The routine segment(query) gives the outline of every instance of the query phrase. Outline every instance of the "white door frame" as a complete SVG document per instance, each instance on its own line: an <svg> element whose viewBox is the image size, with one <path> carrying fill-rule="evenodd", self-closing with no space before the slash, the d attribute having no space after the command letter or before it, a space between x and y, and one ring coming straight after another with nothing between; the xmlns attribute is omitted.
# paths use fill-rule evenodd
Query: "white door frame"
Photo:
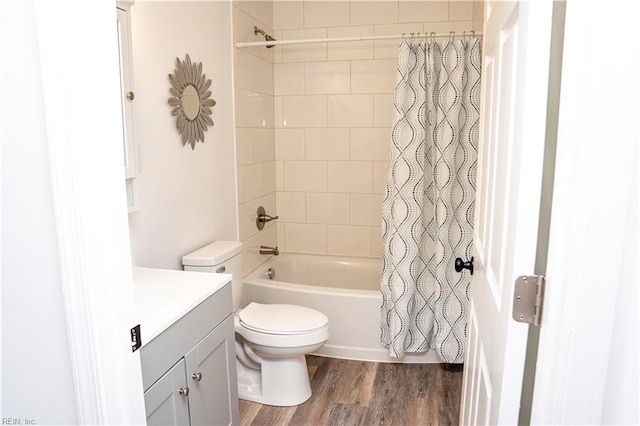
<svg viewBox="0 0 640 426"><path fill-rule="evenodd" d="M34 0L34 10L38 35L54 208L60 256L60 265L79 421L84 424L145 424L145 418L139 352L132 353L129 341L129 330L135 323L132 271L123 168L121 104L120 100L115 0L96 1L70 0L63 3L46 0Z"/></svg>

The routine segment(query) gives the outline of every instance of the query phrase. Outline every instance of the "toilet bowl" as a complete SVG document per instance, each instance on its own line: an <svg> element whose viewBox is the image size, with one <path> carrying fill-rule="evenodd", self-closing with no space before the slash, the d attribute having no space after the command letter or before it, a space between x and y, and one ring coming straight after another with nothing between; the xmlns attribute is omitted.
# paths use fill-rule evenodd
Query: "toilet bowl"
<svg viewBox="0 0 640 426"><path fill-rule="evenodd" d="M311 397L311 391L306 363L305 355L319 349L329 338L328 319L325 315L313 309L301 306L284 304L262 304L251 302L245 308L240 308L242 281L242 244L238 242L224 241L217 241L183 257L183 268L190 271L231 273L234 310L234 325L236 337L236 361L238 380L238 395L242 399L273 406L291 406L300 404Z"/></svg>

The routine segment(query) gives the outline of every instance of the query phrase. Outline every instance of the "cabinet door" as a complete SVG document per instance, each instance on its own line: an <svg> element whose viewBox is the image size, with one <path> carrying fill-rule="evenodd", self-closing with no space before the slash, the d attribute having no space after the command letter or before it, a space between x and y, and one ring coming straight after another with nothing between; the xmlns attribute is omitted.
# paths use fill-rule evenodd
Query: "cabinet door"
<svg viewBox="0 0 640 426"><path fill-rule="evenodd" d="M187 388L187 383L185 375L185 363L184 359L180 359L180 361L175 365L144 393L145 406L148 425L189 425L189 407L188 396L182 394L189 394L183 390Z"/></svg>
<svg viewBox="0 0 640 426"><path fill-rule="evenodd" d="M131 49L130 22L128 10L117 7L117 26L120 66L121 96L122 103L123 125L125 179L136 178L135 152L134 146L132 101L134 97L133 87Z"/></svg>
<svg viewBox="0 0 640 426"><path fill-rule="evenodd" d="M237 380L235 358L235 341L233 325L233 316L229 316L226 320L213 330L203 339L185 356L187 371L187 380L191 391L189 395L192 425L222 425L239 424L239 413L237 391Z"/></svg>

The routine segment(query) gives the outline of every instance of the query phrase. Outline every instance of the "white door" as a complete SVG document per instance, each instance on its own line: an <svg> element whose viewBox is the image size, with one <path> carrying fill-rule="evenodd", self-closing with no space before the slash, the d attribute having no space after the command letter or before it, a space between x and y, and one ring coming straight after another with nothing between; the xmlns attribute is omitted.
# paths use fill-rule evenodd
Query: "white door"
<svg viewBox="0 0 640 426"><path fill-rule="evenodd" d="M465 424L516 424L518 420L528 325L516 322L511 318L514 280L520 275L533 275L536 249L544 151L552 3L547 0L532 2L487 1L483 34L483 81L474 249L475 272L472 278L467 355L465 366L460 423Z"/></svg>
<svg viewBox="0 0 640 426"><path fill-rule="evenodd" d="M553 201L546 276L547 280L538 354L531 419L532 424L640 424L640 369L638 307L639 221L640 107L640 83L636 77L624 78L627 72L636 76L640 67L640 49L633 41L637 39L637 17L640 13L640 3L634 1L606 3L593 1L568 2L565 23L561 89ZM612 39L604 34L616 34Z"/></svg>

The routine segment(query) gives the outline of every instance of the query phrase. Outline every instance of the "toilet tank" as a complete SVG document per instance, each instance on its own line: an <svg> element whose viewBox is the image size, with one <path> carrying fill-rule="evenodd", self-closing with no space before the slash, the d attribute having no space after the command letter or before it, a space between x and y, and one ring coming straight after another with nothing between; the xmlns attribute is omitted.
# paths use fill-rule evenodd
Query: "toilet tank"
<svg viewBox="0 0 640 426"><path fill-rule="evenodd" d="M182 261L183 267L185 271L207 272L214 273L227 273L232 275L232 285L233 305L234 311L240 307L243 278L243 262L242 243L235 241L216 241L193 252L183 256Z"/></svg>

